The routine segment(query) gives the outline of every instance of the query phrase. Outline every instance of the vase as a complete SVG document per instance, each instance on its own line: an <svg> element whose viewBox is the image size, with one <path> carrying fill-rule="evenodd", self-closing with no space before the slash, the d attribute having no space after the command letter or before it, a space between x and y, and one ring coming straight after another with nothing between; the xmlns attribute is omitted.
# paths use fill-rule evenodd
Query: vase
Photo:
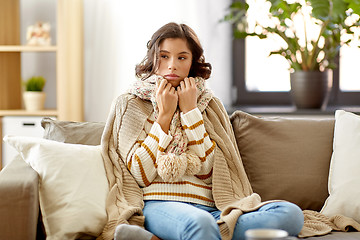
<svg viewBox="0 0 360 240"><path fill-rule="evenodd" d="M325 70L324 72L318 71L297 71L290 73L291 93L292 100L295 106L299 109L306 109L310 108L315 109L325 109L329 100L329 97L333 82L331 70Z"/></svg>
<svg viewBox="0 0 360 240"><path fill-rule="evenodd" d="M23 94L25 109L28 111L32 111L43 110L44 108L45 101L46 97L46 93L45 92L29 91L25 91Z"/></svg>

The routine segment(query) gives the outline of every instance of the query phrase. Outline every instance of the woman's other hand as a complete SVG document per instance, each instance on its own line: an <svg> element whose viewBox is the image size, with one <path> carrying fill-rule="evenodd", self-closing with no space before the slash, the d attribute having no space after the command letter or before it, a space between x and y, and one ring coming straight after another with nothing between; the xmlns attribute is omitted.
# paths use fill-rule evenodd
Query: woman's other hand
<svg viewBox="0 0 360 240"><path fill-rule="evenodd" d="M171 120L177 107L178 103L178 95L176 92L175 88L165 79L163 79L157 87L156 92L156 100L158 105L159 113L157 120L157 121L161 127L164 132L167 133L169 129Z"/></svg>
<svg viewBox="0 0 360 240"><path fill-rule="evenodd" d="M179 107L182 112L185 113L194 109L197 107L197 89L194 78L190 77L191 78L186 78L182 81L181 81L179 86L177 88L177 92L179 100Z"/></svg>

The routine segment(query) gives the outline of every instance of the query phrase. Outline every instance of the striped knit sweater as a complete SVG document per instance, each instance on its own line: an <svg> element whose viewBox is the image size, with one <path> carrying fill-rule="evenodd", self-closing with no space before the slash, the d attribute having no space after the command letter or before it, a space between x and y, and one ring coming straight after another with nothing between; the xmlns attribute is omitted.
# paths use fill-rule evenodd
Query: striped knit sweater
<svg viewBox="0 0 360 240"><path fill-rule="evenodd" d="M195 175L184 175L178 180L174 182L166 182L158 175L157 170L156 158L159 153L164 152L171 141L173 137L163 132L159 124L155 122L153 113L144 124L144 128L127 158L126 163L129 170L137 182L142 188L144 195L144 200L164 200L179 201L195 203L211 206L215 206L212 196L212 171L214 155L215 142L210 139L208 134L205 129L200 109L197 108L185 114L181 114L181 122L189 141L188 146L200 159L202 163L200 172Z"/></svg>

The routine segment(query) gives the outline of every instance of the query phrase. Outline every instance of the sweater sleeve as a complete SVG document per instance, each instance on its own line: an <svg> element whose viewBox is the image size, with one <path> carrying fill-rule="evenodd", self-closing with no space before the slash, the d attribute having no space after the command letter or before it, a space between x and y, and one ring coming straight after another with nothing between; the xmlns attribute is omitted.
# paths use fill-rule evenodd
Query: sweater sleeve
<svg viewBox="0 0 360 240"><path fill-rule="evenodd" d="M214 159L214 150L216 145L215 141L211 140L205 128L203 119L200 110L196 108L185 114L181 113L181 119L183 127L187 136L189 140L188 144L188 148L194 152L200 159L202 164L200 172L195 176L207 182L207 180L211 181L212 170Z"/></svg>
<svg viewBox="0 0 360 240"><path fill-rule="evenodd" d="M154 122L148 134L143 130L138 140L133 147L130 152L127 158L127 167L137 182L141 187L147 186L156 178L157 174L156 158L158 150L166 149L172 139L172 136L168 135L163 131L158 123Z"/></svg>

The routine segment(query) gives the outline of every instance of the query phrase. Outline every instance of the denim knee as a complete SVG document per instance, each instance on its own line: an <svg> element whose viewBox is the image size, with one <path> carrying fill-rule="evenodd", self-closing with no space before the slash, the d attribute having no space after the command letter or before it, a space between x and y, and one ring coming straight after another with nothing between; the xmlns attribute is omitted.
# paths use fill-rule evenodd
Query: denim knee
<svg viewBox="0 0 360 240"><path fill-rule="evenodd" d="M288 231L289 235L294 236L296 236L301 230L303 226L304 222L304 217L301 208L294 204L289 202L279 202L276 211L280 211L283 216L283 217L279 219L279 224L284 230Z"/></svg>
<svg viewBox="0 0 360 240"><path fill-rule="evenodd" d="M303 226L304 217L301 209L296 205L292 203L286 202L275 202L264 205L256 211L243 214L239 218L235 228L234 233L233 239L245 239L245 231L249 229L263 228L280 229L287 231L291 236L296 236L301 230Z"/></svg>
<svg viewBox="0 0 360 240"><path fill-rule="evenodd" d="M220 231L215 219L214 218L211 214L205 211L202 212L202 213L194 215L190 218L188 218L185 224L183 232L183 239L210 239L208 240L217 239L221 239Z"/></svg>

